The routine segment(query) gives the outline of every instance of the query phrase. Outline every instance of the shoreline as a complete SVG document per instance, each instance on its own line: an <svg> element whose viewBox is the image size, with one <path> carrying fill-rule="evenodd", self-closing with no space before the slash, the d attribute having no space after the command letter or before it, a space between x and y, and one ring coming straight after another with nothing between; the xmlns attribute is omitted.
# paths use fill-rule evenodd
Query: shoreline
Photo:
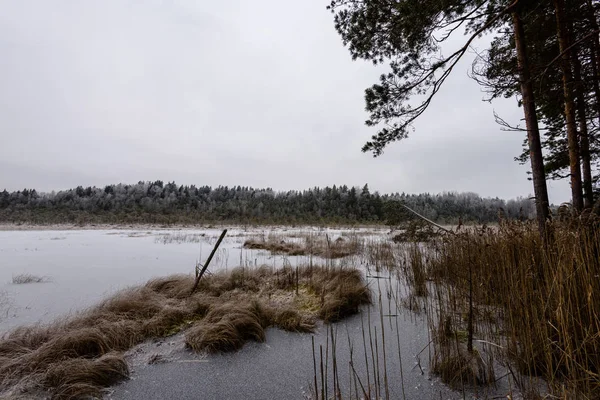
<svg viewBox="0 0 600 400"><path fill-rule="evenodd" d="M14 223L0 223L0 231L60 231L83 230L137 230L150 229L154 230L169 229L216 229L221 227L223 225L175 225L153 224L67 224L46 224Z"/></svg>
<svg viewBox="0 0 600 400"><path fill-rule="evenodd" d="M14 223L10 223L0 222L0 231L61 231L84 230L189 230L212 229L250 229L263 228L267 229L282 228L314 228L337 229L390 229L385 225L378 224L350 225L337 224L323 225L301 224L294 225L278 224L259 224L245 225L237 223L199 224L174 224L168 225L164 224L138 223L131 224L127 223L119 224L74 224L70 223L48 224Z"/></svg>

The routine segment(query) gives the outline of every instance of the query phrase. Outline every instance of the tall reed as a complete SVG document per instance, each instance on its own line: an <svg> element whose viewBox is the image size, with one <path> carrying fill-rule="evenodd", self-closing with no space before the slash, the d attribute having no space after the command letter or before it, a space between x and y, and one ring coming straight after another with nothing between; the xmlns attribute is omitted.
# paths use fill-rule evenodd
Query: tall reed
<svg viewBox="0 0 600 400"><path fill-rule="evenodd" d="M437 315L435 331L438 337L458 343L463 339L474 340L476 345L483 343L492 344L496 354L508 364L508 369L524 391L534 392L540 389L536 379L521 378L540 376L547 382L549 391L562 398L600 398L600 228L597 222L578 220L551 223L552 237L545 241L541 240L535 225L528 222L502 221L498 227L466 229L460 233L439 238L422 250L428 257L427 270L437 287L432 312Z"/></svg>

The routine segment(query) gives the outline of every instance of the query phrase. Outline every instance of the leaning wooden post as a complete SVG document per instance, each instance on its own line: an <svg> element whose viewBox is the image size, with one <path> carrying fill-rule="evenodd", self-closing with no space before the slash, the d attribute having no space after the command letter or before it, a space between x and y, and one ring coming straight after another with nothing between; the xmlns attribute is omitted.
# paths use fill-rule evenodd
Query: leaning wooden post
<svg viewBox="0 0 600 400"><path fill-rule="evenodd" d="M190 293L191 296L196 290L200 280L203 275L207 269L215 253L225 236L227 232L227 229L225 229L220 236L214 247L205 264L200 272L197 276L193 287Z"/></svg>

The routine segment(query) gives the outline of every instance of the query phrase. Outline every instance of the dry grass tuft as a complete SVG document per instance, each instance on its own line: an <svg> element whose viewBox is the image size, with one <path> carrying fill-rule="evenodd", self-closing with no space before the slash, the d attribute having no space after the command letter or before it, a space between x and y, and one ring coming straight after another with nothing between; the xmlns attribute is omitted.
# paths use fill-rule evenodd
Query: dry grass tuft
<svg viewBox="0 0 600 400"><path fill-rule="evenodd" d="M281 329L292 332L314 332L316 322L314 317L304 315L294 309L286 308L275 313L274 320L274 325Z"/></svg>
<svg viewBox="0 0 600 400"><path fill-rule="evenodd" d="M299 238L301 241L286 241L283 237L275 236L264 237L245 241L243 245L244 248L266 250L274 254L285 254L291 256L298 256L311 255L329 259L337 259L346 257L357 254L363 250L363 242L356 235L345 238L339 237L331 242L328 238L321 235L312 235L308 234Z"/></svg>
<svg viewBox="0 0 600 400"><path fill-rule="evenodd" d="M495 382L495 373L493 367L493 363L484 361L480 352L476 349L469 350L467 344L467 336L466 332L457 330L451 317L447 316L444 320L439 322L437 327L433 329L433 340L435 344L431 362L432 372L440 376L443 382L456 389L462 388L466 385L472 386L485 385Z"/></svg>
<svg viewBox="0 0 600 400"><path fill-rule="evenodd" d="M369 289L362 283L361 274L358 270L353 270L342 274L333 272L324 283L323 287L316 283L316 291L321 294L322 302L318 317L327 322L336 322L346 317L357 313L360 306L371 302L370 293Z"/></svg>
<svg viewBox="0 0 600 400"><path fill-rule="evenodd" d="M48 282L50 278L46 277L43 277L25 273L21 274L15 275L12 278L12 283L15 284L20 284L41 283Z"/></svg>
<svg viewBox="0 0 600 400"><path fill-rule="evenodd" d="M265 337L264 329L267 325L267 319L264 315L260 305L257 303L245 307L232 303L227 303L209 312L204 320L193 327L186 333L186 345L196 351L206 351L210 352L229 351L234 351L240 349L247 341L251 340L264 343Z"/></svg>
<svg viewBox="0 0 600 400"><path fill-rule="evenodd" d="M147 288L153 291L164 295L170 298L182 299L188 297L190 290L190 277L187 275L172 275L172 276L161 278L156 278L149 281L145 286Z"/></svg>
<svg viewBox="0 0 600 400"><path fill-rule="evenodd" d="M326 321L335 321L357 311L359 306L369 301L369 293L363 282L361 273L353 269L335 269L320 267L274 270L262 267L257 269L237 268L228 273L215 273L202 279L197 292L189 296L194 280L193 276L178 275L152 280L143 286L124 290L90 309L72 317L52 324L17 328L0 339L0 392L17 392L30 393L43 391L58 399L87 398L101 397L103 388L127 377L129 372L121 353L148 339L169 336L186 329L186 344L195 351L235 351L251 340L261 342L265 340L265 328L272 326L295 332L311 332L315 326L315 319L318 315Z"/></svg>
<svg viewBox="0 0 600 400"><path fill-rule="evenodd" d="M432 365L432 372L440 376L443 382L458 390L465 385L484 385L490 382L490 379L486 373L485 363L481 359L478 352L469 352L464 349L460 350L460 346L451 346L447 347L439 357Z"/></svg>
<svg viewBox="0 0 600 400"><path fill-rule="evenodd" d="M282 240L278 242L274 241L260 241L251 239L244 242L243 247L250 249L267 250L275 254L286 254L292 256L299 256L307 254L305 249L304 249L298 244L291 242L286 242Z"/></svg>
<svg viewBox="0 0 600 400"><path fill-rule="evenodd" d="M101 398L102 394L100 390L102 388L108 387L128 377L129 375L129 369L122 355L116 354L108 354L96 359L91 359L79 358L71 359L58 363L51 364L47 370L44 379L44 384L55 389L53 398L60 399L69 399L94 397Z"/></svg>

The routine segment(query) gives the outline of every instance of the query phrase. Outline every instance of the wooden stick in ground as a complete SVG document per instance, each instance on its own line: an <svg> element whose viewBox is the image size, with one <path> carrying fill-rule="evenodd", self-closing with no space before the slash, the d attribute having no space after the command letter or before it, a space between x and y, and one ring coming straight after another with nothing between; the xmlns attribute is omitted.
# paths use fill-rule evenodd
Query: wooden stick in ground
<svg viewBox="0 0 600 400"><path fill-rule="evenodd" d="M215 253L225 236L227 232L227 229L225 229L220 236L214 247L205 264L200 272L196 278L194 285L190 293L190 295L194 293L196 290L200 280L203 275L207 269Z"/></svg>

